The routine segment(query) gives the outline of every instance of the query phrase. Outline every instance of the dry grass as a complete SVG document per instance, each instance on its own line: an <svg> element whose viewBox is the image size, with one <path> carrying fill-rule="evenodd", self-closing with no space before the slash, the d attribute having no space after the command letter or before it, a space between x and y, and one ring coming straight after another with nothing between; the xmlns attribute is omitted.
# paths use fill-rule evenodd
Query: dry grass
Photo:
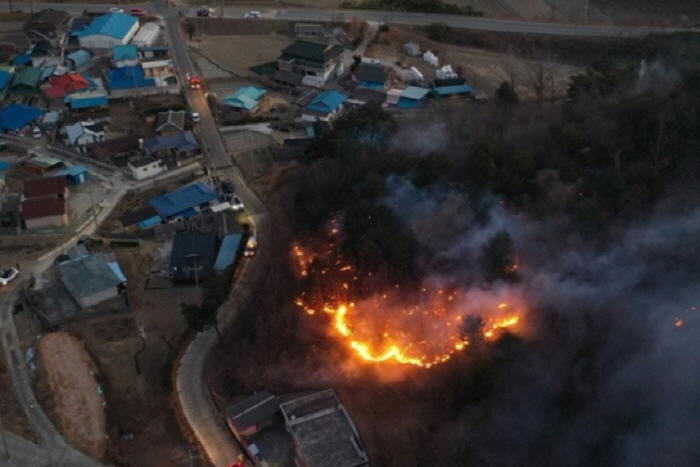
<svg viewBox="0 0 700 467"><path fill-rule="evenodd" d="M279 56L282 49L291 44L292 40L285 36L277 35L251 35L249 36L203 36L199 44L199 49L214 62L224 68L242 76L250 74L248 67L276 60Z"/></svg>

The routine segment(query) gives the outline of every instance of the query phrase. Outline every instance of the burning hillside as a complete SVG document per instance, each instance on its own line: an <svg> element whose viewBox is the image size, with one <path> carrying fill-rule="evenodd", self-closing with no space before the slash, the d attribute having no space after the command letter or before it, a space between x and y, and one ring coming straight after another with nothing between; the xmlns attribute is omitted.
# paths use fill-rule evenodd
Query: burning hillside
<svg viewBox="0 0 700 467"><path fill-rule="evenodd" d="M385 285L383 280L368 280L343 258L335 242L339 231L335 223L327 239L307 245L294 244L292 253L295 260L299 277L307 281L308 286L296 302L308 315L329 314L329 335L347 347L355 357L367 362L387 362L414 365L427 368L447 360L456 352L462 350L475 340L493 340L506 328L517 329L521 326L522 305L516 296L498 296L494 293L479 291L466 291L457 286L444 287L436 282L424 281L423 286L411 288L397 284Z"/></svg>

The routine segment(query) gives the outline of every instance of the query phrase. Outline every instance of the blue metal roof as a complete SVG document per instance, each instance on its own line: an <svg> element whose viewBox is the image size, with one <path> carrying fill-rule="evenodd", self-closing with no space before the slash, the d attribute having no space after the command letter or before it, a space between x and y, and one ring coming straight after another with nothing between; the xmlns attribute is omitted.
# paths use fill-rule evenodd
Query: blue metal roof
<svg viewBox="0 0 700 467"><path fill-rule="evenodd" d="M2 171L10 167L10 164L7 162L3 160L0 160L0 171Z"/></svg>
<svg viewBox="0 0 700 467"><path fill-rule="evenodd" d="M2 70L0 70L0 89L4 89L8 84L12 78L12 74L8 71Z"/></svg>
<svg viewBox="0 0 700 467"><path fill-rule="evenodd" d="M359 87L364 88L372 89L382 91L384 90L385 86L383 83L379 83L371 81L361 81Z"/></svg>
<svg viewBox="0 0 700 467"><path fill-rule="evenodd" d="M190 130L166 135L154 135L147 138L144 143L144 150L147 155L151 155L155 152L163 150L177 149L182 152L187 151L199 150L200 146L196 138Z"/></svg>
<svg viewBox="0 0 700 467"><path fill-rule="evenodd" d="M417 108L421 106L422 105L422 101L417 99L410 99L402 97L400 97L396 105L399 108Z"/></svg>
<svg viewBox="0 0 700 467"><path fill-rule="evenodd" d="M107 263L109 267L117 278L119 280L122 282L127 282L127 280L125 276L121 270L119 265L117 261L113 262L109 262Z"/></svg>
<svg viewBox="0 0 700 467"><path fill-rule="evenodd" d="M83 17L75 17L71 23L70 32L70 36L75 36L79 35L84 30L87 25L87 18Z"/></svg>
<svg viewBox="0 0 700 467"><path fill-rule="evenodd" d="M468 84L464 84L460 85L447 86L437 87L433 89L439 96L443 96L472 93L473 89Z"/></svg>
<svg viewBox="0 0 700 467"><path fill-rule="evenodd" d="M42 81L49 78L53 74L57 67L57 65L49 65L49 66L42 68L42 70L40 80Z"/></svg>
<svg viewBox="0 0 700 467"><path fill-rule="evenodd" d="M144 229L161 223L162 222L162 218L160 216L156 215L143 220L138 222L138 227L142 229Z"/></svg>
<svg viewBox="0 0 700 467"><path fill-rule="evenodd" d="M72 95L66 96L64 103L69 105L74 110L107 106L108 104L108 98L106 94L99 92L90 91L82 93L77 93Z"/></svg>
<svg viewBox="0 0 700 467"><path fill-rule="evenodd" d="M84 29L80 33L81 37L92 35L103 35L120 39L124 38L138 21L137 17L121 13L110 13L96 18Z"/></svg>
<svg viewBox="0 0 700 467"><path fill-rule="evenodd" d="M409 86L404 90L400 96L402 98L411 99L415 99L419 100L423 98L428 94L430 90L426 88L414 86Z"/></svg>
<svg viewBox="0 0 700 467"><path fill-rule="evenodd" d="M250 85L251 86L245 86L240 88L233 93L225 97L222 102L225 105L237 108L242 108L250 111L259 105L258 99L266 93L266 90Z"/></svg>
<svg viewBox="0 0 700 467"><path fill-rule="evenodd" d="M223 239L214 265L215 271L223 271L225 270L234 263L242 238L242 234L238 233L226 235Z"/></svg>
<svg viewBox="0 0 700 467"><path fill-rule="evenodd" d="M113 60L117 61L126 60L134 60L138 59L138 47L134 44L121 44L113 46Z"/></svg>
<svg viewBox="0 0 700 467"><path fill-rule="evenodd" d="M76 68L79 68L89 63L91 59L91 55L88 51L84 50L78 50L70 54L66 55L66 58L73 61Z"/></svg>
<svg viewBox="0 0 700 467"><path fill-rule="evenodd" d="M54 173L54 175L67 175L74 176L79 175L83 173L88 172L88 169L84 166L80 165L76 165L76 166L67 167L66 169L63 169Z"/></svg>
<svg viewBox="0 0 700 467"><path fill-rule="evenodd" d="M119 68L109 70L108 77L109 88L113 90L155 86L155 78L152 77L146 78L143 70L141 66L126 66Z"/></svg>
<svg viewBox="0 0 700 467"><path fill-rule="evenodd" d="M27 106L18 103L14 103L0 109L0 131L5 131L9 130L13 131L18 129L33 122L39 118L44 114L44 110L34 107Z"/></svg>
<svg viewBox="0 0 700 467"><path fill-rule="evenodd" d="M27 64L32 62L31 58L31 54L27 52L16 56L12 59L11 64L14 65L20 65Z"/></svg>
<svg viewBox="0 0 700 467"><path fill-rule="evenodd" d="M217 199L217 193L209 187L203 183L200 182L185 186L168 193L153 198L148 202L158 213L162 217L166 218L173 215L212 201Z"/></svg>
<svg viewBox="0 0 700 467"><path fill-rule="evenodd" d="M321 93L312 100L307 106L308 109L320 112L326 112L328 113L333 112L338 109L343 102L348 98L348 96L335 90L329 90Z"/></svg>

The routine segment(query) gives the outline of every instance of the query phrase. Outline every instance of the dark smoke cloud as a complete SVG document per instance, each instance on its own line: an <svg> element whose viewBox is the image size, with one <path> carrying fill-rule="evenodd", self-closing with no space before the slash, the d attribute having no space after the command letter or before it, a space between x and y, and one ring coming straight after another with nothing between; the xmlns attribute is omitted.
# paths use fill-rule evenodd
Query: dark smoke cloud
<svg viewBox="0 0 700 467"><path fill-rule="evenodd" d="M479 457L499 466L696 466L700 465L700 310L700 208L682 216L658 216L628 227L616 243L600 251L586 246L563 221L538 222L507 211L495 202L488 222L479 224L471 213L469 195L447 187L420 189L400 177L388 178L389 194L385 200L420 244L419 264L429 281L436 278L483 289L476 260L485 241L498 230L506 229L511 235L522 260L522 281L514 287L530 303L532 331L526 336L527 350L518 363L498 370L496 391L478 424L468 418L451 433L460 433L458 442L481 446ZM572 401L562 405L563 397Z"/></svg>

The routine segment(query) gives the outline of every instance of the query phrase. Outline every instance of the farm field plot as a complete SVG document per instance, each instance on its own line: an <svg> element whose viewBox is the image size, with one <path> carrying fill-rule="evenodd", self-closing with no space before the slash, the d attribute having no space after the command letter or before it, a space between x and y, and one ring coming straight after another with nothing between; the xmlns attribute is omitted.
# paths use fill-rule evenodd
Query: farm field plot
<svg viewBox="0 0 700 467"><path fill-rule="evenodd" d="M198 45L204 55L223 68L241 76L246 76L251 74L248 67L276 60L281 55L281 50L293 42L289 37L278 35L252 35L208 36L204 35Z"/></svg>

